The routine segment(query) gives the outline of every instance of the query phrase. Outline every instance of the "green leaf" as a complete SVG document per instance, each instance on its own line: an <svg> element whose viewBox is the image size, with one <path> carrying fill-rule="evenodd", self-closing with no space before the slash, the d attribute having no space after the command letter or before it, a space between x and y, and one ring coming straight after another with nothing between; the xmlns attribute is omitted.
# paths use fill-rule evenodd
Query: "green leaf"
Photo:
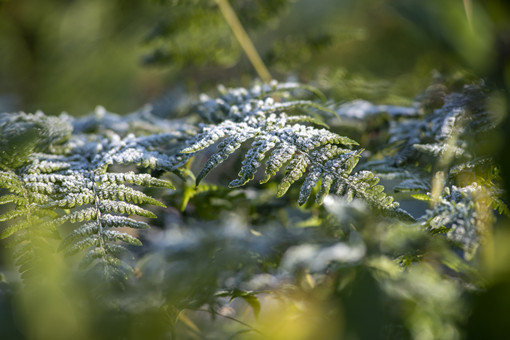
<svg viewBox="0 0 510 340"><path fill-rule="evenodd" d="M230 297L230 301L231 301L237 298L241 298L250 305L253 310L255 317L258 318L260 313L261 307L260 302L254 292L250 291L245 291L240 289L234 288L235 289L217 292L215 295L218 297Z"/></svg>
<svg viewBox="0 0 510 340"><path fill-rule="evenodd" d="M411 197L418 200L425 201L429 201L432 199L428 196L430 195L424 194L412 194Z"/></svg>

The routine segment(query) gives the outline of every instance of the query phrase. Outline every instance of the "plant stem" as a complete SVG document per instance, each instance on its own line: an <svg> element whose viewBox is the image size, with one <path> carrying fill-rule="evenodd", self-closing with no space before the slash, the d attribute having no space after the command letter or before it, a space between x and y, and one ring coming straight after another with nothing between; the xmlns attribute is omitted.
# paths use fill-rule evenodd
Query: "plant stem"
<svg viewBox="0 0 510 340"><path fill-rule="evenodd" d="M468 22L470 29L473 29L472 16L472 1L470 0L463 0L463 4L465 12Z"/></svg>
<svg viewBox="0 0 510 340"><path fill-rule="evenodd" d="M232 30L234 34L257 73L262 80L267 83L271 81L272 78L268 70L264 64L247 33L238 18L235 12L232 8L227 0L215 0L226 21Z"/></svg>

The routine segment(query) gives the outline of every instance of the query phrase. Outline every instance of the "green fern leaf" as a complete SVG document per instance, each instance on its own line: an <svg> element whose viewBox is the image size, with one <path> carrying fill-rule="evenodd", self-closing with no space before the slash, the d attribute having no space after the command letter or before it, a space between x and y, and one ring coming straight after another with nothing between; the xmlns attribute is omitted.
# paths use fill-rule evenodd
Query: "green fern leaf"
<svg viewBox="0 0 510 340"><path fill-rule="evenodd" d="M165 207L165 205L157 200L150 197L139 191L121 184L120 185L114 184L106 184L102 183L98 188L98 195L99 199L104 200L116 200L134 203L138 205L139 204L145 204L145 203L162 207Z"/></svg>
<svg viewBox="0 0 510 340"><path fill-rule="evenodd" d="M7 221L23 215L27 213L27 210L17 209L16 210L12 210L0 215L0 222L5 221Z"/></svg>
<svg viewBox="0 0 510 340"><path fill-rule="evenodd" d="M11 225L4 229L0 234L0 239L4 239L12 235L17 232L30 227L32 225L26 221L22 221L17 223L13 225Z"/></svg>
<svg viewBox="0 0 510 340"><path fill-rule="evenodd" d="M305 154L297 154L290 162L287 168L287 172L283 178L278 186L277 191L277 197L283 196L288 190L293 183L301 178L305 171L308 166L308 160Z"/></svg>
<svg viewBox="0 0 510 340"><path fill-rule="evenodd" d="M28 200L25 197L17 195L5 195L1 197L0 198L0 205L11 203L12 203L18 206L25 206L28 204Z"/></svg>
<svg viewBox="0 0 510 340"><path fill-rule="evenodd" d="M212 155L204 166L200 173L196 176L196 184L198 185L205 176L214 168L223 162L236 150L240 147L242 143L253 136L249 134L242 134L239 136L226 138L221 142L219 143L218 148L219 151Z"/></svg>
<svg viewBox="0 0 510 340"><path fill-rule="evenodd" d="M96 175L94 179L95 182L104 183L113 183L118 184L127 183L134 184L145 187L163 187L172 189L176 189L171 182L166 180L155 178L148 174L142 174L131 172L127 172L125 173L108 173L100 175Z"/></svg>

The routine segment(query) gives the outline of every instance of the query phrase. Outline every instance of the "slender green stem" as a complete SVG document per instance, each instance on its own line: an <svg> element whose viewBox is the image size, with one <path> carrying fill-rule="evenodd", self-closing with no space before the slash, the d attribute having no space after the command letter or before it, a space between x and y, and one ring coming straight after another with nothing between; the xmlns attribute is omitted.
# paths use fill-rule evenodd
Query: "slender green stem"
<svg viewBox="0 0 510 340"><path fill-rule="evenodd" d="M215 0L226 21L229 25L251 63L262 80L267 83L271 81L272 78L268 70L264 64L247 33L238 18L235 12L232 8L227 0Z"/></svg>
<svg viewBox="0 0 510 340"><path fill-rule="evenodd" d="M463 0L463 3L465 12L468 22L470 28L473 29L472 16L472 0Z"/></svg>

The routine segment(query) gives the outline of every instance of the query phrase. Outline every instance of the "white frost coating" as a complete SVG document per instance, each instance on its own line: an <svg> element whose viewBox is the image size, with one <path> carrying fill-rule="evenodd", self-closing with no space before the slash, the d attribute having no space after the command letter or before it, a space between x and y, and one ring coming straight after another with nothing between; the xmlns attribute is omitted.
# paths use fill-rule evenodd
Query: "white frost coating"
<svg viewBox="0 0 510 340"><path fill-rule="evenodd" d="M427 210L426 214L423 219L423 224L428 226L429 229L433 230L447 228L446 237L455 244L461 248L465 259L470 260L473 258L480 244L480 238L478 232L478 213L475 204L477 196L484 195L497 195L487 187L483 187L474 182L473 184L462 188L454 186L446 187L439 203L434 206L433 210Z"/></svg>
<svg viewBox="0 0 510 340"><path fill-rule="evenodd" d="M342 197L331 195L329 195L324 198L324 205L329 212L341 219L345 218L347 216L351 215L353 211L357 211L362 212L366 211L367 206L362 200L356 199L349 201Z"/></svg>
<svg viewBox="0 0 510 340"><path fill-rule="evenodd" d="M458 146L451 146L447 144L441 143L437 143L433 144L416 144L412 147L421 152L427 153L436 157L440 157L445 155L447 153L451 153L455 158L464 157L471 159L472 157L466 149Z"/></svg>
<svg viewBox="0 0 510 340"><path fill-rule="evenodd" d="M327 247L322 247L318 245L310 244L305 244L289 248L284 255L281 264L282 268L291 271L306 268L313 272L323 271L329 264L336 262L345 263L351 263L359 261L363 258L366 252L366 248L364 244L361 243L352 245L345 243L337 243Z"/></svg>
<svg viewBox="0 0 510 340"><path fill-rule="evenodd" d="M418 108L414 107L406 107L386 105L375 105L367 101L363 100L356 100L341 105L336 111L340 117L348 118L349 119L364 120L371 116L379 115L385 113L393 117L407 116L408 117L419 116L419 112Z"/></svg>

